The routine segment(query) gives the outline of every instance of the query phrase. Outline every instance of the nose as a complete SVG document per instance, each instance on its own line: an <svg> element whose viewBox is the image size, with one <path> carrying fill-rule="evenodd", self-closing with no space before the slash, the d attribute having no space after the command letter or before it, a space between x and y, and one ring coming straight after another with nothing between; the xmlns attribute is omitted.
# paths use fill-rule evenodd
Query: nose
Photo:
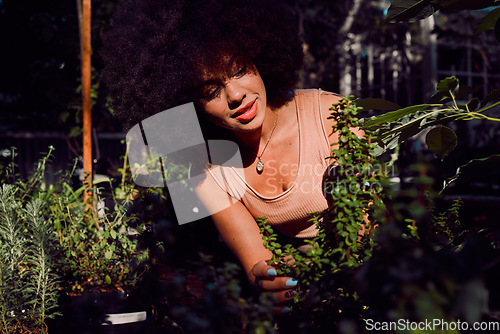
<svg viewBox="0 0 500 334"><path fill-rule="evenodd" d="M237 108L243 101L246 95L245 90L240 86L236 80L229 80L226 84L225 88L228 104L231 109Z"/></svg>

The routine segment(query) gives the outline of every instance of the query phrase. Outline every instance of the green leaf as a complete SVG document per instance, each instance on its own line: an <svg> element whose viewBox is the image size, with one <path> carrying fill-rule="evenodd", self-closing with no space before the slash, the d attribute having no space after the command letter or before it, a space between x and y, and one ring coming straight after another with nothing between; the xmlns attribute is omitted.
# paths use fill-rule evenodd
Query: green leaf
<svg viewBox="0 0 500 334"><path fill-rule="evenodd" d="M393 22L412 21L424 19L434 14L434 8L431 4L431 0L393 0L391 5L389 8L387 16L387 20Z"/></svg>
<svg viewBox="0 0 500 334"><path fill-rule="evenodd" d="M449 153L456 147L457 143L457 137L453 130L445 126L441 125L429 131L426 137L426 143L429 149L434 153L441 159Z"/></svg>
<svg viewBox="0 0 500 334"><path fill-rule="evenodd" d="M111 285L112 281L109 275L107 275L106 274L105 279L106 284Z"/></svg>
<svg viewBox="0 0 500 334"><path fill-rule="evenodd" d="M494 103L500 100L500 88L489 93L481 102L481 107L483 107L487 105L487 104L491 102Z"/></svg>
<svg viewBox="0 0 500 334"><path fill-rule="evenodd" d="M471 100L466 104L468 111L475 111L479 105L480 103L479 99L475 98Z"/></svg>
<svg viewBox="0 0 500 334"><path fill-rule="evenodd" d="M452 76L453 77L448 77L444 79L439 82L436 88L438 92L445 94L449 94L449 90L450 91L454 94L458 93L459 81L456 77Z"/></svg>
<svg viewBox="0 0 500 334"><path fill-rule="evenodd" d="M428 101L428 103L437 104L444 104L449 102L453 100L452 99L448 92L446 94L441 92L436 92Z"/></svg>
<svg viewBox="0 0 500 334"><path fill-rule="evenodd" d="M421 105L417 105L404 108L394 111L386 113L371 119L365 123L361 128L366 129L384 124L384 123L393 122L407 115L432 107L437 106L442 106L435 104L423 104Z"/></svg>
<svg viewBox="0 0 500 334"><path fill-rule="evenodd" d="M116 239L117 234L115 230L111 230L110 233L111 237L114 239Z"/></svg>
<svg viewBox="0 0 500 334"><path fill-rule="evenodd" d="M60 220L58 219L57 218L54 222L54 228L57 230L61 230L62 226Z"/></svg>
<svg viewBox="0 0 500 334"><path fill-rule="evenodd" d="M413 119L412 121L406 123L402 126L399 129L399 135L394 134L396 135L395 136L398 141L396 143L394 138L390 141L392 142L391 149L395 148L400 143L405 141L409 138L412 137L420 132L424 127L424 125L426 118L421 119L421 121L418 117L417 119Z"/></svg>
<svg viewBox="0 0 500 334"><path fill-rule="evenodd" d="M447 90L444 85L443 90L438 92L431 97L427 103L440 103L444 104L449 102L453 100L449 90ZM452 92L456 99L457 98L467 99L467 96L472 93L472 88L466 85L461 85L457 87L459 88L458 89L454 88Z"/></svg>
<svg viewBox="0 0 500 334"><path fill-rule="evenodd" d="M398 105L392 102L381 99L375 98L359 98L353 102L359 107L363 108L363 110L394 110L401 109L401 106Z"/></svg>
<svg viewBox="0 0 500 334"><path fill-rule="evenodd" d="M439 103L444 104L453 100L452 96L453 97L463 99L467 99L468 95L469 95L473 92L472 88L466 85L459 85L459 80L455 77L447 77L438 83L437 88L437 93L432 96L427 103Z"/></svg>
<svg viewBox="0 0 500 334"><path fill-rule="evenodd" d="M500 154L495 154L484 158L474 159L463 165L457 168L455 175L447 179L444 183L443 190L450 184L454 182L459 179L462 182L467 182L473 179L478 177L479 174L482 177L486 177L495 173L498 171L498 167L500 164Z"/></svg>
<svg viewBox="0 0 500 334"><path fill-rule="evenodd" d="M70 132L69 137L75 137L81 135L83 131L82 127L76 126L72 128Z"/></svg>
<svg viewBox="0 0 500 334"><path fill-rule="evenodd" d="M71 112L66 111L59 114L59 120L63 123L67 122L67 121L71 114L69 113Z"/></svg>
<svg viewBox="0 0 500 334"><path fill-rule="evenodd" d="M112 258L113 252L110 250L109 250L105 252L105 257L108 261L109 260Z"/></svg>
<svg viewBox="0 0 500 334"><path fill-rule="evenodd" d="M479 34L495 28L495 25L500 18L500 7L497 8L487 13L474 28L474 34Z"/></svg>

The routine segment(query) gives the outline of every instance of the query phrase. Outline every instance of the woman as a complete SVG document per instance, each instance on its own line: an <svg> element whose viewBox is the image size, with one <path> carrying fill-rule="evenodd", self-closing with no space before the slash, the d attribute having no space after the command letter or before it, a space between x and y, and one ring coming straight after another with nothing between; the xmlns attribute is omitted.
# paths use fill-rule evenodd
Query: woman
<svg viewBox="0 0 500 334"><path fill-rule="evenodd" d="M277 304L283 304L292 299L299 282L291 277L277 277L275 268L266 264L272 254L263 246L262 237L254 219L266 216L272 226L295 243L316 236L315 226L308 222L311 213L328 208L321 187L322 176L329 164L330 145L336 142L337 136L332 130L329 108L340 99L337 95L316 90L293 91L297 81L297 74L302 64L302 45L295 28L296 22L278 1L263 1L131 0L124 4L115 19L114 28L105 39L106 82L114 98L114 108L126 129L153 114L183 103L194 101L206 137L229 138L237 143L242 154L243 168L229 169L222 176L214 172L199 185L197 192L207 207L236 196L233 189L245 189L243 196L230 207L211 216L224 241L239 259L251 283L266 291L273 291Z"/></svg>

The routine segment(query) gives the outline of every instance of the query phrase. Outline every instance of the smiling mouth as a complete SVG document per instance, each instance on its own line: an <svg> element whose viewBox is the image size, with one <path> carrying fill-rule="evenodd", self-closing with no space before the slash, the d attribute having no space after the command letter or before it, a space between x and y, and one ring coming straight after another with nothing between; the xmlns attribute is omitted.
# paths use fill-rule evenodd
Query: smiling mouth
<svg viewBox="0 0 500 334"><path fill-rule="evenodd" d="M257 107L257 99L251 102L250 102L246 105L234 113L232 117L238 120L243 121L248 121L252 119L255 116Z"/></svg>

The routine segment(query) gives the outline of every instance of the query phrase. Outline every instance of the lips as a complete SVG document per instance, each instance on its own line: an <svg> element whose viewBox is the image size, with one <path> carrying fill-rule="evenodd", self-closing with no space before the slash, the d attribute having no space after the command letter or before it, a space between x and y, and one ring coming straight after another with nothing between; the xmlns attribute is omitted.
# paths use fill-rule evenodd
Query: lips
<svg viewBox="0 0 500 334"><path fill-rule="evenodd" d="M257 108L257 100L253 100L255 101L250 102L235 112L232 117L242 122L247 122L254 118L256 114Z"/></svg>

